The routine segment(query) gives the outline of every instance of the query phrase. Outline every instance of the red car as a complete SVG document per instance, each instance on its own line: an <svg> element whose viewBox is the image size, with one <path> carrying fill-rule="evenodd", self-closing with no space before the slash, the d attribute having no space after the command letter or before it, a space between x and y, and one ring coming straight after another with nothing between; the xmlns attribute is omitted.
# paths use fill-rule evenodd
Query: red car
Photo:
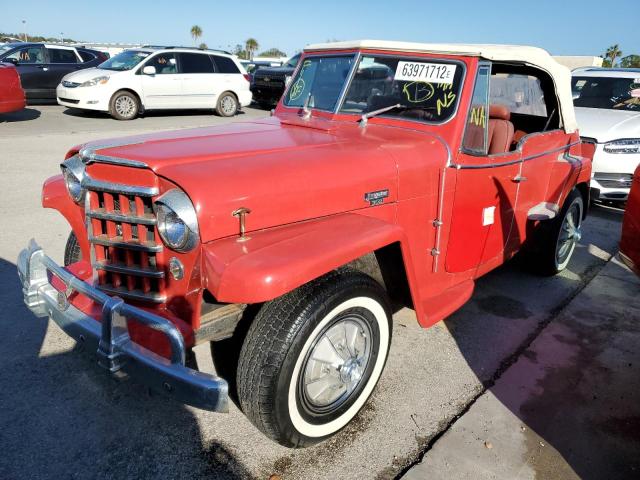
<svg viewBox="0 0 640 480"><path fill-rule="evenodd" d="M62 174L48 179L43 188L43 207L58 209L72 227L65 255L66 269L58 265L33 242L17 261L26 303L36 315L50 317L68 334L97 351L99 362L111 372L122 370L180 401L214 411L227 411L228 381L235 380L240 408L263 433L285 446L311 445L337 432L353 418L369 398L383 370L391 342L393 307L412 306L421 327L428 327L450 315L472 296L475 280L522 251L540 273L554 274L568 267L587 211L593 145L581 141L574 116L569 71L540 49L530 47L426 44L362 41L308 46L272 117L209 128L154 134L85 144L71 149L62 163ZM185 354L193 345L234 337L239 348L215 356L235 378L202 374L185 366Z"/></svg>
<svg viewBox="0 0 640 480"><path fill-rule="evenodd" d="M0 113L7 113L23 109L25 106L25 93L22 88L19 75L14 65L6 63L0 63Z"/></svg>
<svg viewBox="0 0 640 480"><path fill-rule="evenodd" d="M620 255L623 261L631 268L640 275L640 166L638 166L634 174L631 188L626 207L623 223L622 232L622 236L620 244Z"/></svg>

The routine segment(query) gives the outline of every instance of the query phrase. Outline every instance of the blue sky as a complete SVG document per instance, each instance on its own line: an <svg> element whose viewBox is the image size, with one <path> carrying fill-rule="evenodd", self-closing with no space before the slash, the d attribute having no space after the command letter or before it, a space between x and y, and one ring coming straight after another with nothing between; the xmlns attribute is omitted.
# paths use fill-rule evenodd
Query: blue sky
<svg viewBox="0 0 640 480"><path fill-rule="evenodd" d="M230 48L250 37L257 38L261 50L276 46L289 54L301 49L305 44L333 39L346 40L360 38L436 42L508 43L540 46L557 55L600 55L611 44L618 43L625 55L631 53L640 54L640 35L639 30L640 0L554 0L507 1L451 0L429 1L400 0L340 1L330 0L298 1L155 0L112 0L16 1L3 0L0 32L22 32L24 18L28 33L58 36L63 32L66 37L86 41L189 45L193 43L188 31L193 24L198 24L204 32L202 39L210 47Z"/></svg>

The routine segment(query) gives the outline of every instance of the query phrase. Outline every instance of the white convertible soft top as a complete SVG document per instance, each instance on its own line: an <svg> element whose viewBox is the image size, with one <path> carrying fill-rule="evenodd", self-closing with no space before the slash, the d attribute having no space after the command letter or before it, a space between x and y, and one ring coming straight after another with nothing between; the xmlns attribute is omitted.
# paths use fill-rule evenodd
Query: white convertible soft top
<svg viewBox="0 0 640 480"><path fill-rule="evenodd" d="M570 83L571 75L569 69L557 63L546 50L530 46L477 44L437 44L391 41L369 40L357 40L307 45L304 51L358 49L386 50L402 52L414 52L447 54L465 56L475 56L494 61L508 61L527 64L541 69L550 74L555 84L556 92L561 112L562 123L566 132L571 133L577 129Z"/></svg>

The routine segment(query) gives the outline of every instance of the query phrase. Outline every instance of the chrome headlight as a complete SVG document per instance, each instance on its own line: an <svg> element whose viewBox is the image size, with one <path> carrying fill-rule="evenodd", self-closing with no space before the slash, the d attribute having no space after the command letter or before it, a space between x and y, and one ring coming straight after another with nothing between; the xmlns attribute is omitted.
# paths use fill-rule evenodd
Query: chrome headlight
<svg viewBox="0 0 640 480"><path fill-rule="evenodd" d="M162 239L167 246L172 249L179 252L186 252L192 250L197 244L199 240L199 235L196 211L187 195L179 189L172 189L164 194L154 202L154 208L156 215L158 231Z"/></svg>
<svg viewBox="0 0 640 480"><path fill-rule="evenodd" d="M100 84L105 84L109 81L109 76L100 76L84 82L79 85L79 87L83 87L94 86Z"/></svg>
<svg viewBox="0 0 640 480"><path fill-rule="evenodd" d="M604 144L604 151L608 153L617 154L633 154L640 153L640 139L623 139L609 142Z"/></svg>
<svg viewBox="0 0 640 480"><path fill-rule="evenodd" d="M78 156L76 155L71 157L61 164L61 168L64 178L67 190L72 199L77 203L81 203L84 196L84 190L82 186L82 180L84 176L84 165Z"/></svg>

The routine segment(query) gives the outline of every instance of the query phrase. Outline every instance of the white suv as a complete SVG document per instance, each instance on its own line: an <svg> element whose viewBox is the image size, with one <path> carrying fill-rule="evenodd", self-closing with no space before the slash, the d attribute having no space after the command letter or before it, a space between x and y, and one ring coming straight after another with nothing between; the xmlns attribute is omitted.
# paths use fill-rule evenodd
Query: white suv
<svg viewBox="0 0 640 480"><path fill-rule="evenodd" d="M572 87L575 109L581 136L593 139L596 143L596 151L594 156L591 189L593 199L611 201L625 201L628 196L635 169L640 163L640 69L602 68L583 68L572 71Z"/></svg>
<svg viewBox="0 0 640 480"><path fill-rule="evenodd" d="M83 70L66 75L58 86L56 92L58 104L68 107L109 112L115 118L121 120L133 120L142 110L159 109L215 109L219 115L227 117L235 115L240 108L250 104L252 95L249 86L249 78L241 64L233 55L217 51L178 47L144 47L124 51L94 68Z"/></svg>

